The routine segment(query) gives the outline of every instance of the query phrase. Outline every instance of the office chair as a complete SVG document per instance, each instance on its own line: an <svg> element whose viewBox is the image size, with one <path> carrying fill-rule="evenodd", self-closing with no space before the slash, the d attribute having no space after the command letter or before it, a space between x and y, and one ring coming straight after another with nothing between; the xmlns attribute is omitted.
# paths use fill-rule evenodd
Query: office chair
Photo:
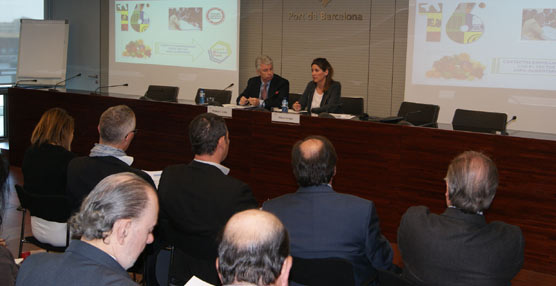
<svg viewBox="0 0 556 286"><path fill-rule="evenodd" d="M452 121L452 125L454 130L459 130L477 132L490 133L494 133L498 132L505 134L506 130L507 118L507 114L503 113L493 112L478 111L472 110L456 109Z"/></svg>
<svg viewBox="0 0 556 286"><path fill-rule="evenodd" d="M408 122L415 126L430 127L436 127L439 111L440 107L438 105L409 102L404 101L401 105L398 112L398 117L403 117L403 120Z"/></svg>
<svg viewBox="0 0 556 286"><path fill-rule="evenodd" d="M232 101L231 100L232 91L228 90L208 89L200 88L199 88L196 93L195 99L195 103L199 105L199 94L201 89L205 90L205 103L211 105L215 105L220 106L224 104L228 104ZM214 100L213 102L209 102L207 98L213 98Z"/></svg>
<svg viewBox="0 0 556 286"><path fill-rule="evenodd" d="M334 285L341 285L346 286L351 285L355 285L353 267L351 263L345 259L337 258L304 259L306 258L293 257L293 264L291 269L289 279L292 282L303 285L317 285L321 286Z"/></svg>
<svg viewBox="0 0 556 286"><path fill-rule="evenodd" d="M357 115L363 114L364 110L364 102L363 98L359 98L341 97L340 100L341 107L342 113L346 114Z"/></svg>
<svg viewBox="0 0 556 286"><path fill-rule="evenodd" d="M38 204L50 206L53 209L68 209L68 204L65 196L51 195L37 195L26 192L22 186L16 184L15 186L16 192L20 202L20 206L17 210L22 211L22 216L19 248L18 257L21 257L23 243L30 243L49 252L64 252L69 244L69 225L66 232L66 247L57 247L47 243L43 243L39 241L33 236L24 237L25 231L25 217L28 209L35 217L44 217L44 214L49 211L42 208L35 208ZM55 217L54 220L58 222L65 222L68 217ZM54 218L48 217L52 220Z"/></svg>
<svg viewBox="0 0 556 286"><path fill-rule="evenodd" d="M177 102L177 98L179 91L179 87L167 86L149 85L149 86L144 96L139 99L155 101L170 102Z"/></svg>

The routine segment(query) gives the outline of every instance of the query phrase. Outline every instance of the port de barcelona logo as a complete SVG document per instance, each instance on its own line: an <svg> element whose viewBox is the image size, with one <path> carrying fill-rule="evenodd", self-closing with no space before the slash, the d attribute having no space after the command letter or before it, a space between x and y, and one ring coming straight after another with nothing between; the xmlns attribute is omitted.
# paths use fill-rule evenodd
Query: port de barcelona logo
<svg viewBox="0 0 556 286"><path fill-rule="evenodd" d="M329 11L325 9L332 0L317 0L317 2L321 4L321 11L288 11L288 20L291 21L301 22L326 21L330 22L334 21L339 22L345 22L350 21L357 22L363 20L363 15L359 13L355 13L347 11Z"/></svg>

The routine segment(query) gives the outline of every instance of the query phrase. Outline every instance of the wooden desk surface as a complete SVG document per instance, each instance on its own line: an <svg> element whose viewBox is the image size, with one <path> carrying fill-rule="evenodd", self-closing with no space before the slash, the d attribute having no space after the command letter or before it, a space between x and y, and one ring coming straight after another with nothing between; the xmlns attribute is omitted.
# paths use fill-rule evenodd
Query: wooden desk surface
<svg viewBox="0 0 556 286"><path fill-rule="evenodd" d="M552 140L464 132L439 129L413 127L347 120L301 117L301 125L271 124L271 114L267 112L233 110L233 119L227 119L231 142L230 153L224 164L232 169L232 175L250 184L259 202L296 190L296 184L291 171L290 154L294 142L308 135L324 135L333 142L339 157L337 172L333 185L337 191L356 195L375 201L383 233L394 243L401 216L410 205L426 205L434 212L441 213L445 207L444 196L445 187L443 179L450 159L466 150L483 151L495 161L499 169L500 185L492 206L486 215L488 221L499 220L520 226L526 239L524 268L548 274L556 274L556 141ZM98 138L97 127L100 114L110 106L124 103L136 112L138 133L127 153L135 157L134 166L148 170L159 170L170 164L188 162L193 158L187 137L189 121L196 115L206 111L206 107L146 101L133 99L71 93L16 89L9 89L8 100L10 147L10 160L12 165L20 166L33 129L43 112L52 107L65 108L76 120L75 138L71 149L79 155L86 155Z"/></svg>

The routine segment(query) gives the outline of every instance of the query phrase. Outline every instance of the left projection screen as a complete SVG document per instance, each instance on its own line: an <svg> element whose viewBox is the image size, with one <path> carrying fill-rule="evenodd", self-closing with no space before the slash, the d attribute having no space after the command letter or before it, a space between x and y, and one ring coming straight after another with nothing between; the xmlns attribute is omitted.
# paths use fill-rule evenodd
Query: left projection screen
<svg viewBox="0 0 556 286"><path fill-rule="evenodd" d="M150 85L164 85L180 87L179 99L193 99L198 88L223 89L234 82L233 95L237 94L239 47L239 0L180 1L176 0L136 1L110 0L109 86L129 83L128 87L112 87L109 92L142 95Z"/></svg>

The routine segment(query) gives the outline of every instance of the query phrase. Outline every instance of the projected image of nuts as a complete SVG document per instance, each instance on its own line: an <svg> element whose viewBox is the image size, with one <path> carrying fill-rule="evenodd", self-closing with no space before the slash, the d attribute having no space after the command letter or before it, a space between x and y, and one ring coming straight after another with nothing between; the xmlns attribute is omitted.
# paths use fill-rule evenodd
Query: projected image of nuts
<svg viewBox="0 0 556 286"><path fill-rule="evenodd" d="M425 73L428 78L442 78L446 79L469 80L482 79L484 74L485 66L478 61L471 60L470 55L466 53L462 53L452 56L445 56L433 63L433 68Z"/></svg>

